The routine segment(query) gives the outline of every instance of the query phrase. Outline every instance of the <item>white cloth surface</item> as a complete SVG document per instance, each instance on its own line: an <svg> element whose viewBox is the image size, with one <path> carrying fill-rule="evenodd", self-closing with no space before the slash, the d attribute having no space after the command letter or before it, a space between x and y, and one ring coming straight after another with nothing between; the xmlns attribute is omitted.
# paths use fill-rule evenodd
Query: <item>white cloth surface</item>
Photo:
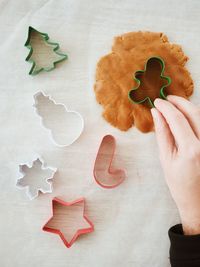
<svg viewBox="0 0 200 267"><path fill-rule="evenodd" d="M179 221L178 213L165 183L159 160L154 133L142 134L135 128L122 132L108 124L101 116L102 108L96 101L93 90L94 77L96 64L100 57L110 52L113 37L131 31L146 30L164 32L172 42L180 44L190 59L187 66L195 82L195 92L191 101L199 103L200 72L199 68L200 60L200 0L170 0L166 1L152 0L147 1L135 0L93 0L9 0L0 0L0 9L0 145L1 149L0 174L0 267L23 267L28 266L57 267L166 267L170 266L168 258L169 241L167 234L168 228ZM33 109L33 95L39 90L51 95L58 102L64 103L68 108L79 112L83 115L85 122L84 132L76 143L64 149L55 147ZM95 232L84 236L68 250L58 236L40 230L51 214L51 201L54 196L70 201L82 196L86 198L88 216L95 224ZM30 64L24 61L29 51L24 47L29 24L42 32L47 32L53 41L59 42L62 50L68 54L69 60L64 62L53 71L32 77L28 75ZM53 182L54 189L52 194L40 195L35 201L29 201L24 192L15 188L19 164L33 159L39 153L48 165L57 167L59 171ZM127 180L117 188L112 190L101 189L94 181L92 171L97 150L103 136L109 133L117 138L117 159L127 172Z"/></svg>

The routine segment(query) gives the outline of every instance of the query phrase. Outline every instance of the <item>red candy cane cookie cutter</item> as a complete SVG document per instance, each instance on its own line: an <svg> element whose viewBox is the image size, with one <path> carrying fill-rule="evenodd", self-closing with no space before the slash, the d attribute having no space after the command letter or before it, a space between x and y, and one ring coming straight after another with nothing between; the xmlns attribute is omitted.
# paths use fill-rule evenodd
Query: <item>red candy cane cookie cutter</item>
<svg viewBox="0 0 200 267"><path fill-rule="evenodd" d="M109 135L105 135L102 140L98 151L97 154L94 166L93 173L95 180L101 187L105 188L110 189L114 188L118 186L123 182L126 177L126 175L125 170L121 169L114 169L112 166L115 151L116 147L116 141L114 137L115 136ZM113 179L112 183L109 182Z"/></svg>

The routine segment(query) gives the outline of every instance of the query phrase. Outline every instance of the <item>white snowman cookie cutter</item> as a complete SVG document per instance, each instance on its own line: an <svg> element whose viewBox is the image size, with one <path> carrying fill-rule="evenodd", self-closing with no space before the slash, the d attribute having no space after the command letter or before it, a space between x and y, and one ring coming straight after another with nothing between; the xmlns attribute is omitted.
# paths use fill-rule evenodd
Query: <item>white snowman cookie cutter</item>
<svg viewBox="0 0 200 267"><path fill-rule="evenodd" d="M62 103L56 103L51 97L42 92L39 92L34 95L34 99L35 103L34 105L36 112L41 118L41 122L42 126L48 130L53 143L59 147L65 147L70 145L76 141L80 136L83 131L84 125L84 121L82 115L76 111L70 110Z"/></svg>

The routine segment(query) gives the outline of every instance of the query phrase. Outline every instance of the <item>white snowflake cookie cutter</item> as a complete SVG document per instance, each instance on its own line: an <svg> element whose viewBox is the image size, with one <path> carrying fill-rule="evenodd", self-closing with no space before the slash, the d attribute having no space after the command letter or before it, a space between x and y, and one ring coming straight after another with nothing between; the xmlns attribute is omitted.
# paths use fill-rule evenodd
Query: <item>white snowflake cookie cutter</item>
<svg viewBox="0 0 200 267"><path fill-rule="evenodd" d="M39 157L36 158L36 159L30 162L22 164L19 165L19 176L17 180L16 186L20 189L26 189L26 193L30 200L32 200L39 196L39 192L44 193L52 193L53 188L51 179L52 180L57 170L58 169L51 167L45 165L43 160ZM39 179L39 174L36 174L38 170L41 171L42 175L40 173L40 177Z"/></svg>
<svg viewBox="0 0 200 267"><path fill-rule="evenodd" d="M83 118L80 113L76 111L70 110L62 103L58 103L53 100L51 96L47 95L43 92L39 91L34 96L34 100L35 104L33 105L37 114L41 117L41 122L42 126L48 130L52 141L56 146L61 147L65 147L70 145L74 143L80 136L83 131L84 127L84 122Z"/></svg>

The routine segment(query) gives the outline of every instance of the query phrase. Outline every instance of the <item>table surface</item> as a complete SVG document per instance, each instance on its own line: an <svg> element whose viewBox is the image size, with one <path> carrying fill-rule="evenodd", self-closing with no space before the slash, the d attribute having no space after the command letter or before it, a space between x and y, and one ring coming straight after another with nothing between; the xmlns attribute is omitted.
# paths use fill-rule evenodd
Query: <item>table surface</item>
<svg viewBox="0 0 200 267"><path fill-rule="evenodd" d="M122 132L109 125L101 116L102 107L96 103L93 88L95 69L98 59L110 51L114 36L132 31L145 30L164 32L171 42L180 44L190 59L187 66L195 82L195 92L191 101L199 103L200 72L199 68L200 60L199 48L200 44L200 0L170 0L166 1L152 0L147 1L135 0L114 1L66 0L35 0L0 0L0 7L0 126L0 145L1 149L0 172L0 266L5 267L23 267L27 266L58 267L122 267L169 267L168 255L169 243L167 234L168 228L179 221L177 210L166 185L160 165L154 133L142 134L135 128ZM73 145L64 149L55 147L49 138L48 131L43 128L39 118L33 109L33 95L38 91L44 91L57 101L65 104L68 108L79 111L84 116L85 126L83 134ZM54 196L70 201L82 196L86 198L88 216L95 224L95 232L83 237L68 250L57 236L43 232L41 228L51 214L51 201ZM69 55L69 59L52 72L40 74L34 77L28 75L30 64L24 61L28 51L23 45L26 39L29 25L49 34L52 39L59 42L63 50ZM92 171L94 161L99 144L103 136L108 133L114 135L117 140L116 160L127 170L127 179L121 186L112 190L101 189L94 181ZM29 202L23 190L18 190L15 186L18 175L18 164L30 161L38 154L42 156L47 165L54 166L59 170L54 179L54 189L52 194L41 195L35 200Z"/></svg>

